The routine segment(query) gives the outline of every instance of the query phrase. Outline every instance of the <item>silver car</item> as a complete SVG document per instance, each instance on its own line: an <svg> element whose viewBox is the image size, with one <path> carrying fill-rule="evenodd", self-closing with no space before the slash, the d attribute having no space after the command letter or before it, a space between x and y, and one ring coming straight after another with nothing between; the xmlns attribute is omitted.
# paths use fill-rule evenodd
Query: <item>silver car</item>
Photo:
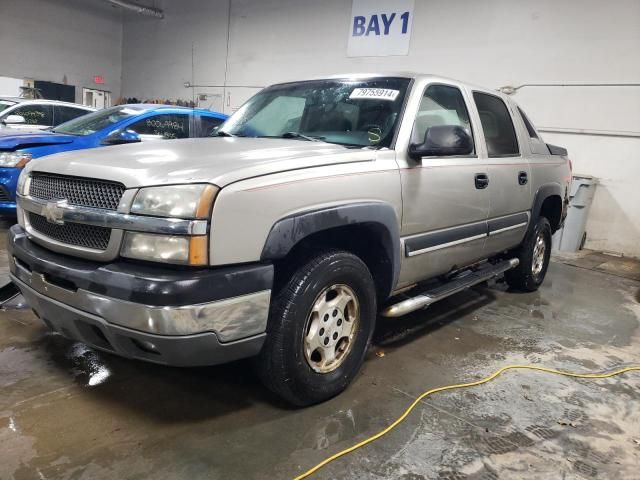
<svg viewBox="0 0 640 480"><path fill-rule="evenodd" d="M565 149L546 144L521 109L507 95L438 76L400 73L388 75L351 75L275 85L262 90L238 110L217 132L217 138L178 140L162 145L140 144L49 156L27 165L18 183L18 224L10 230L9 248L11 277L40 318L51 328L66 336L127 357L180 366L209 365L252 356L264 384L295 405L308 405L338 394L353 380L363 361L379 314L396 318L502 273L512 288L531 292L541 285L548 266L552 233L562 226L566 212L571 167Z"/></svg>

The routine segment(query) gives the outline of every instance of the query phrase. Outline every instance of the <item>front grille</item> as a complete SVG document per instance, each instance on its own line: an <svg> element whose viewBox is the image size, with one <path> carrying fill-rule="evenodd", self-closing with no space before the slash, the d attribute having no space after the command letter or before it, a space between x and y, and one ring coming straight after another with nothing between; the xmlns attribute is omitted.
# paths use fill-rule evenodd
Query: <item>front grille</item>
<svg viewBox="0 0 640 480"><path fill-rule="evenodd" d="M63 243L91 249L102 250L106 250L108 245L111 233L111 229L103 227L68 222L62 225L47 222L47 218L29 211L29 222L32 229L48 237Z"/></svg>
<svg viewBox="0 0 640 480"><path fill-rule="evenodd" d="M9 193L4 186L0 186L0 202L7 202L11 201L11 199Z"/></svg>
<svg viewBox="0 0 640 480"><path fill-rule="evenodd" d="M31 175L31 183L29 189L30 196L44 200L55 200L66 199L69 204L111 210L116 210L125 189L124 185L120 183L101 180L44 173L34 172Z"/></svg>

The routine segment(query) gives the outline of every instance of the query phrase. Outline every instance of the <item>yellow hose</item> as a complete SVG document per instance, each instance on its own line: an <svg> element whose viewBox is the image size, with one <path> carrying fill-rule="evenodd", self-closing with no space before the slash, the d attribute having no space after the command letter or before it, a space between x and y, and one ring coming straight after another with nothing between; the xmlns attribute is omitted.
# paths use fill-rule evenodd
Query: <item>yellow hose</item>
<svg viewBox="0 0 640 480"><path fill-rule="evenodd" d="M523 369L540 371L553 374L576 378L595 379L601 379L613 377L631 371L640 371L640 366L632 366L608 373L594 374L582 374L569 372L565 372L545 367L528 365L509 365L499 369L487 377L477 381L445 386L432 389L425 392L418 396L408 408L391 424L379 432L327 458L294 479L295 480L301 480L310 476L328 464L343 456L348 454L378 439L386 434L402 423L417 405L424 399L432 394L444 391L478 386L489 382L509 370Z"/></svg>

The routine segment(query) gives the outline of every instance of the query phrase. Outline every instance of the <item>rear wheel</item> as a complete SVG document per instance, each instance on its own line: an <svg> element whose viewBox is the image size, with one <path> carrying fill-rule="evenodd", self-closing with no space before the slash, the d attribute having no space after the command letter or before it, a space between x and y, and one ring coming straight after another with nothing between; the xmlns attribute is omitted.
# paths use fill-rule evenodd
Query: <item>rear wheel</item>
<svg viewBox="0 0 640 480"><path fill-rule="evenodd" d="M513 252L519 260L519 266L506 272L505 277L507 284L514 289L531 292L537 290L544 280L547 271L550 258L552 235L551 228L548 220L544 217L540 217L532 229L527 234L522 244Z"/></svg>
<svg viewBox="0 0 640 480"><path fill-rule="evenodd" d="M329 251L316 256L299 267L287 282L273 298L265 345L256 360L257 370L264 384L293 405L302 406L320 402L336 395L345 389L357 373L363 361L374 330L376 315L376 296L374 282L366 265L356 255L343 251Z"/></svg>

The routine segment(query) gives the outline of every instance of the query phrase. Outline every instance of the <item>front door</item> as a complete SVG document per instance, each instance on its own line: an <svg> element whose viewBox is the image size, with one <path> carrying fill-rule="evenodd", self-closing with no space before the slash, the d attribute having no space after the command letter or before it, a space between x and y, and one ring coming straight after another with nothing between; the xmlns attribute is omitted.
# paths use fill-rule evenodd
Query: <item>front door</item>
<svg viewBox="0 0 640 480"><path fill-rule="evenodd" d="M478 155L478 140L476 134L474 151L470 155L460 156L424 157L418 160L409 158L406 152L398 151L398 159L401 169L403 204L402 235L403 259L399 288L462 267L482 258L486 237L489 196L484 180L488 175L486 161ZM429 84L423 90L412 131L410 143L421 143L428 129L435 126L453 125L462 127L470 136L475 137L467 105L470 99L464 87L453 84Z"/></svg>

